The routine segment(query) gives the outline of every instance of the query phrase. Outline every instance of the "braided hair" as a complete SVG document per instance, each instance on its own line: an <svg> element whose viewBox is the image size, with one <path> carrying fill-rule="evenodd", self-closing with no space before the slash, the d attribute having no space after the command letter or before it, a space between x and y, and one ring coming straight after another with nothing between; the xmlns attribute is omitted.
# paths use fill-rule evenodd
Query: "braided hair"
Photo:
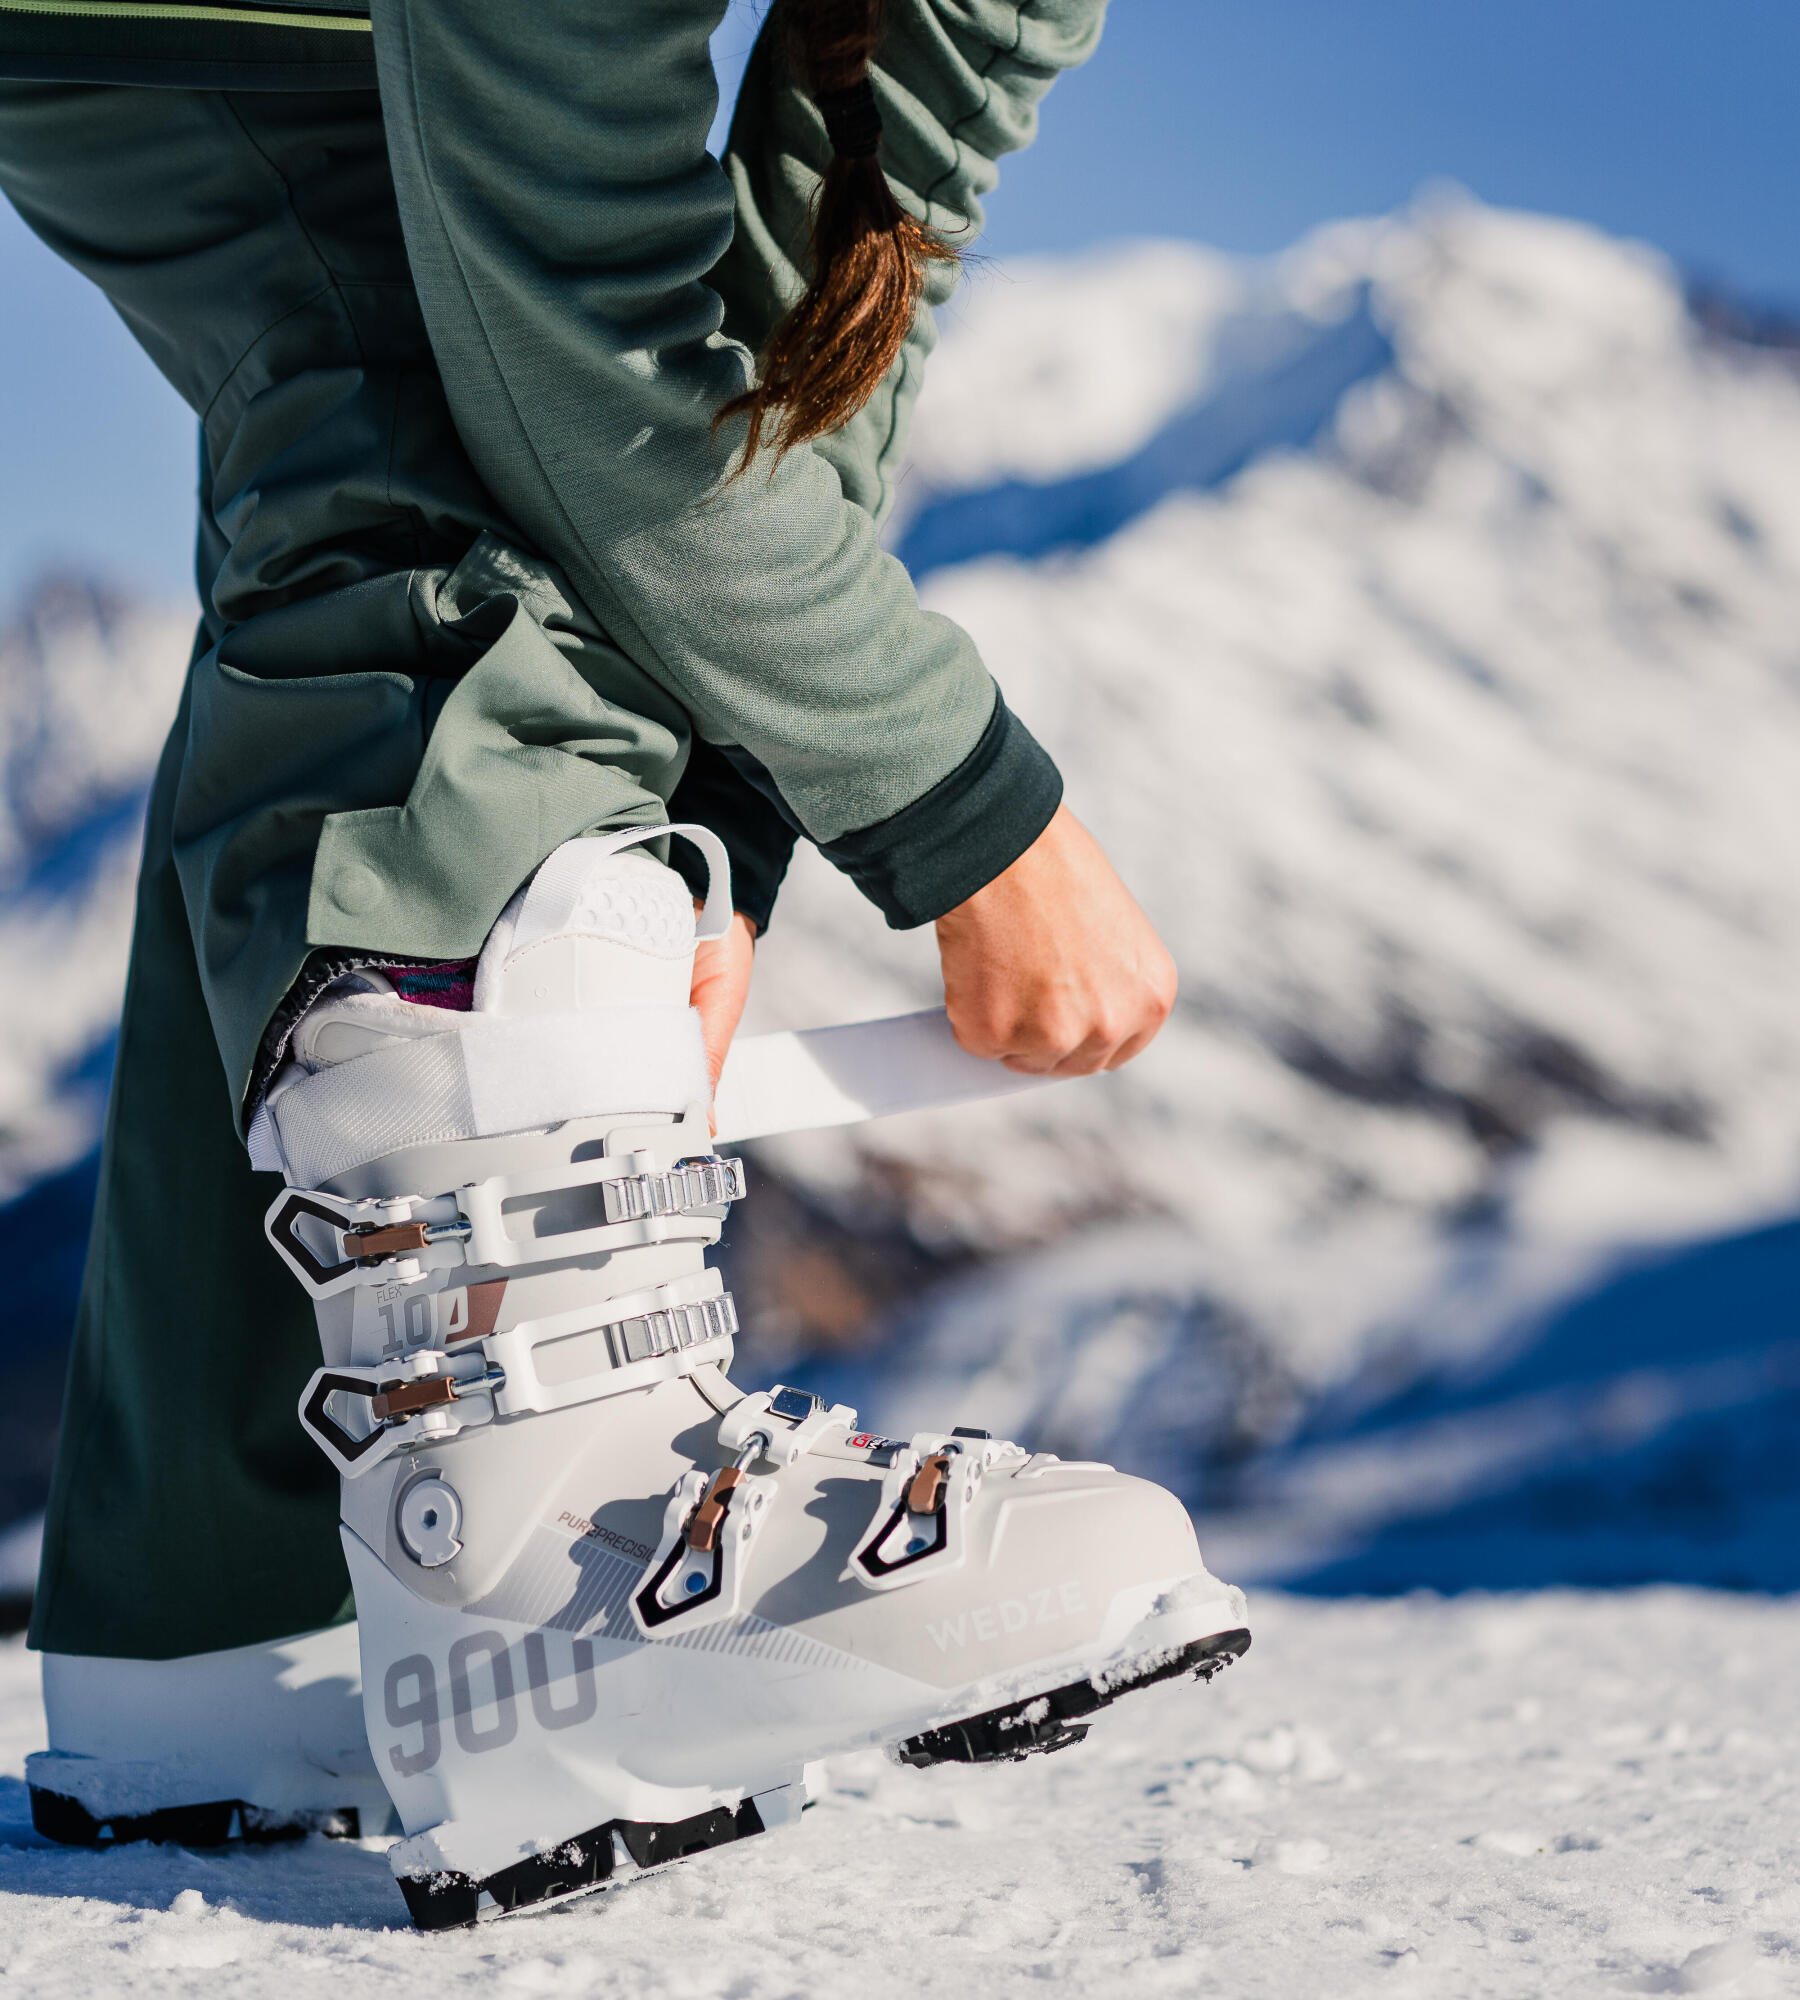
<svg viewBox="0 0 1800 2000"><path fill-rule="evenodd" d="M742 464L747 466L763 443L772 443L778 456L840 427L863 409L900 354L931 264L954 263L958 254L943 238L908 215L896 198L878 158L882 124L868 73L883 32L884 0L779 0L788 62L823 116L832 153L812 209L811 278L803 295L771 333L760 356L756 385L723 407L719 422L744 414L748 420Z"/></svg>

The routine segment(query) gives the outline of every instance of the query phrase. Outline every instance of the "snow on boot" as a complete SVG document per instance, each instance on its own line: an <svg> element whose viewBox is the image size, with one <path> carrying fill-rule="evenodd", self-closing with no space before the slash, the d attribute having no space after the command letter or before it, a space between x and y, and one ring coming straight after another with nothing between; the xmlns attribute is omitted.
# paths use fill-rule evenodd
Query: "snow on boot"
<svg viewBox="0 0 1800 2000"><path fill-rule="evenodd" d="M432 1929L526 1907L798 1819L815 1759L879 1744L914 1764L1011 1758L1077 1741L1093 1711L1127 1690L1191 1670L1207 1675L1247 1647L1242 1596L1207 1575L1182 1506L1149 1483L957 1429L889 1440L791 1387L746 1396L727 1379L736 1313L704 1255L745 1186L743 1164L714 1150L698 1018L687 1005L696 928L681 878L633 849L657 827L565 844L507 910L480 957L471 1013L416 1008L379 989L328 994L304 1020L267 1111L291 1184L268 1213L269 1236L316 1300L325 1360L302 1400L302 1420L343 1475L343 1537L358 1606L368 1740L406 1832L389 1857L416 1923ZM730 915L723 853L710 833L687 828L714 874L699 936L718 935Z"/></svg>

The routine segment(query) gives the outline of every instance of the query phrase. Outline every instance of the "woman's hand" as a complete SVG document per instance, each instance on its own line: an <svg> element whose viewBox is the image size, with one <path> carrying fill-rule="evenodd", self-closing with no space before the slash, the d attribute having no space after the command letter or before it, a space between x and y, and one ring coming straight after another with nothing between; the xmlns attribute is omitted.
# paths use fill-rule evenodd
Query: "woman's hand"
<svg viewBox="0 0 1800 2000"><path fill-rule="evenodd" d="M1178 977L1171 956L1093 838L1066 808L1060 808L1036 842L1000 876L936 922L947 1008L956 1041L973 1055L1000 1060L1017 1072L1070 1078L1120 1066L1145 1048L1173 1009Z"/></svg>
<svg viewBox="0 0 1800 2000"><path fill-rule="evenodd" d="M745 1005L751 979L756 926L744 913L734 911L730 928L722 939L697 945L694 959L690 1003L700 1014L710 1079L715 1087ZM696 901L697 916L702 906Z"/></svg>

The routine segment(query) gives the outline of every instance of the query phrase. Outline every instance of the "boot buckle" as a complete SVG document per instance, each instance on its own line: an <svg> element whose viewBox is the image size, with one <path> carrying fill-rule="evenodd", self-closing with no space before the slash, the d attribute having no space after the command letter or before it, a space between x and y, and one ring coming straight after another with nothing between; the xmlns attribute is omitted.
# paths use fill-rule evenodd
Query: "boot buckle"
<svg viewBox="0 0 1800 2000"><path fill-rule="evenodd" d="M352 1200L300 1188L285 1187L265 1215L265 1234L284 1262L314 1299L327 1298L354 1285L421 1281L428 1272L462 1266L511 1268L542 1261L716 1233L717 1212L746 1194L745 1164L736 1157L694 1154L658 1170L652 1153L640 1150L626 1157L574 1163L546 1173L493 1176L441 1195ZM546 1236L516 1236L507 1225L507 1205L579 1190L597 1190L604 1221Z"/></svg>
<svg viewBox="0 0 1800 2000"><path fill-rule="evenodd" d="M773 1475L752 1475L748 1469L762 1453L769 1440L759 1431L738 1452L736 1462L708 1475L696 1469L682 1476L666 1509L663 1535L641 1588L630 1599L634 1618L645 1638L662 1637L672 1625L682 1633L707 1627L739 1614L748 1559L746 1550L771 1495Z"/></svg>
<svg viewBox="0 0 1800 2000"><path fill-rule="evenodd" d="M761 1439L759 1451L777 1471L789 1467L812 1448L824 1434L835 1429L848 1433L855 1428L856 1412L845 1405L826 1405L821 1398L801 1390L779 1386L772 1390L743 1396L722 1416L717 1433L721 1446L729 1452L743 1452L753 1440Z"/></svg>
<svg viewBox="0 0 1800 2000"><path fill-rule="evenodd" d="M471 1235L472 1223L458 1212L454 1199L349 1200L292 1187L284 1189L264 1216L265 1235L283 1261L313 1299L325 1299L358 1284L398 1280L409 1283L424 1277L427 1268L443 1268L463 1262L462 1246ZM322 1251L316 1245L321 1231L329 1248Z"/></svg>
<svg viewBox="0 0 1800 2000"><path fill-rule="evenodd" d="M315 1370L299 1402L300 1422L344 1477L357 1478L405 1446L442 1442L472 1425L493 1421L495 1393L505 1384L504 1372L495 1366L462 1367L465 1357L427 1350L381 1366L348 1365ZM345 1396L367 1404L371 1427L359 1435L331 1413L333 1396Z"/></svg>
<svg viewBox="0 0 1800 2000"><path fill-rule="evenodd" d="M600 1182L605 1213L610 1224L679 1215L729 1204L743 1198L747 1191L744 1163L740 1158L708 1155L684 1157L664 1171L647 1170L623 1174Z"/></svg>
<svg viewBox="0 0 1800 2000"><path fill-rule="evenodd" d="M886 1473L871 1526L852 1555L844 1575L871 1590L889 1590L959 1568L965 1557L965 1516L981 1487L990 1451L970 1448L965 1440L920 1433Z"/></svg>

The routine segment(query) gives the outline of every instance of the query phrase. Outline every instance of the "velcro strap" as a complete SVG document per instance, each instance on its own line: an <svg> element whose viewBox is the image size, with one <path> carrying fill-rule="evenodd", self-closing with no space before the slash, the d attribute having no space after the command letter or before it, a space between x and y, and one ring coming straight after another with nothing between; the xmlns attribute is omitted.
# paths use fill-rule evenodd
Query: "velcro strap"
<svg viewBox="0 0 1800 2000"><path fill-rule="evenodd" d="M710 1094L698 1016L688 1007L622 1006L535 1016L463 1015L454 1028L384 1048L299 1079L267 1100L291 1181L311 1188L406 1147L544 1128L573 1118L634 1114L680 1114Z"/></svg>
<svg viewBox="0 0 1800 2000"><path fill-rule="evenodd" d="M901 1112L960 1104L1040 1088L1056 1079L1010 1071L1001 1062L972 1057L957 1044L943 1007L906 1016L738 1038L727 1056L714 1100L713 1121L718 1143L854 1123Z"/></svg>

